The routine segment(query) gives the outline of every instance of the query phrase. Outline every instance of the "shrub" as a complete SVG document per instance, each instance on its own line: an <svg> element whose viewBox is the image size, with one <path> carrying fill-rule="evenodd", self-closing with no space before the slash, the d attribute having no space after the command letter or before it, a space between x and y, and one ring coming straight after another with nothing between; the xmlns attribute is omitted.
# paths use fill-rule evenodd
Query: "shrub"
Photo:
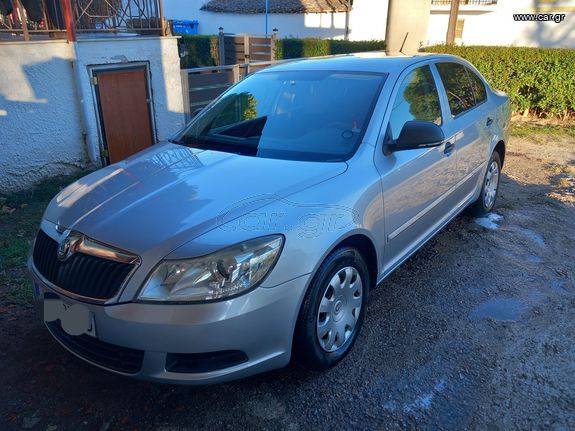
<svg viewBox="0 0 575 431"><path fill-rule="evenodd" d="M494 88L504 91L509 95L513 112L522 114L529 113L540 116L551 117L559 116L564 119L575 115L575 49L531 48L479 46L465 46L437 45L425 48L427 52L444 53L458 55L470 61L484 76Z"/></svg>
<svg viewBox="0 0 575 431"><path fill-rule="evenodd" d="M215 66L219 64L218 40L218 36L194 35L183 35L179 42L184 48L187 53L181 60L181 68L187 68Z"/></svg>
<svg viewBox="0 0 575 431"><path fill-rule="evenodd" d="M307 57L311 57L360 52L380 50L385 49L385 41L351 41L310 38L297 39L291 38L278 40L276 46L276 59L285 59Z"/></svg>

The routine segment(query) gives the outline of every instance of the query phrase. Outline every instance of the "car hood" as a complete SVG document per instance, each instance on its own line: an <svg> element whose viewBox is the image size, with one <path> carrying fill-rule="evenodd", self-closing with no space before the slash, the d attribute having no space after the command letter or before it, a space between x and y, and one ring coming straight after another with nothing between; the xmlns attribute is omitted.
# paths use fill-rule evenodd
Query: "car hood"
<svg viewBox="0 0 575 431"><path fill-rule="evenodd" d="M163 257L176 248L225 222L254 210L275 199L283 198L345 172L348 164L292 161L252 157L214 151L205 151L166 143L157 145L124 161L97 171L71 184L54 198L47 209L44 218L60 227L78 231L101 242L144 256Z"/></svg>

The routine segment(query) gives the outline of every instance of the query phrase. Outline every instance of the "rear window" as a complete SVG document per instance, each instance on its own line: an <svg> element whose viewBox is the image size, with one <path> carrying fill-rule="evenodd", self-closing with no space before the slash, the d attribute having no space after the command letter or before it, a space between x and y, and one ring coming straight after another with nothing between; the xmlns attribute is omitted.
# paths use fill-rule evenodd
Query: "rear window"
<svg viewBox="0 0 575 431"><path fill-rule="evenodd" d="M443 82L449 103L451 114L455 117L474 107L476 103L473 88L466 69L463 65L456 63L437 63L436 65L440 76Z"/></svg>
<svg viewBox="0 0 575 431"><path fill-rule="evenodd" d="M210 107L196 117L182 134L175 138L176 142L187 146L229 152L258 157L331 162L346 160L353 155L363 136L386 75L379 73L370 73L327 71L289 71L275 72L270 70L246 78L228 91Z"/></svg>

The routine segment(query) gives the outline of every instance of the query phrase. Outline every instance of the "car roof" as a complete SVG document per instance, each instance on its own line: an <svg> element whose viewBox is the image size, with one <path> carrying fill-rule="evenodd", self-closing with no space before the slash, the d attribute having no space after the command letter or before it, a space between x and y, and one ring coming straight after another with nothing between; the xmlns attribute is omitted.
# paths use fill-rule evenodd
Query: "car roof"
<svg viewBox="0 0 575 431"><path fill-rule="evenodd" d="M427 60L440 59L455 60L460 58L452 55L438 54L422 53L411 56L403 55L389 55L382 51L374 51L370 52L301 59L288 60L277 63L273 66L262 71L285 71L308 70L330 70L354 72L374 72L399 73L409 66Z"/></svg>

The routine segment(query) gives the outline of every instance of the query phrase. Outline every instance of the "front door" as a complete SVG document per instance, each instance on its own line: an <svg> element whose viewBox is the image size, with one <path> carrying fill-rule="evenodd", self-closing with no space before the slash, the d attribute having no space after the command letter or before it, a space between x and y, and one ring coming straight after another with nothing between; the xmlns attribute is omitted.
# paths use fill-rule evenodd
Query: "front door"
<svg viewBox="0 0 575 431"><path fill-rule="evenodd" d="M154 143L147 69L143 67L135 67L133 68L94 70L101 130L108 163L114 163L122 160L150 146Z"/></svg>
<svg viewBox="0 0 575 431"><path fill-rule="evenodd" d="M455 183L456 160L452 145L443 144L433 148L398 151L388 156L379 154L377 158L377 166L382 178L382 185L384 198L385 230L384 272L391 271L424 240L437 225L450 211L453 204L448 193ZM432 69L427 65L407 72L401 80L397 92L392 98L393 103L387 128L385 140L397 139L405 123L413 120L433 122L443 127L444 113Z"/></svg>

